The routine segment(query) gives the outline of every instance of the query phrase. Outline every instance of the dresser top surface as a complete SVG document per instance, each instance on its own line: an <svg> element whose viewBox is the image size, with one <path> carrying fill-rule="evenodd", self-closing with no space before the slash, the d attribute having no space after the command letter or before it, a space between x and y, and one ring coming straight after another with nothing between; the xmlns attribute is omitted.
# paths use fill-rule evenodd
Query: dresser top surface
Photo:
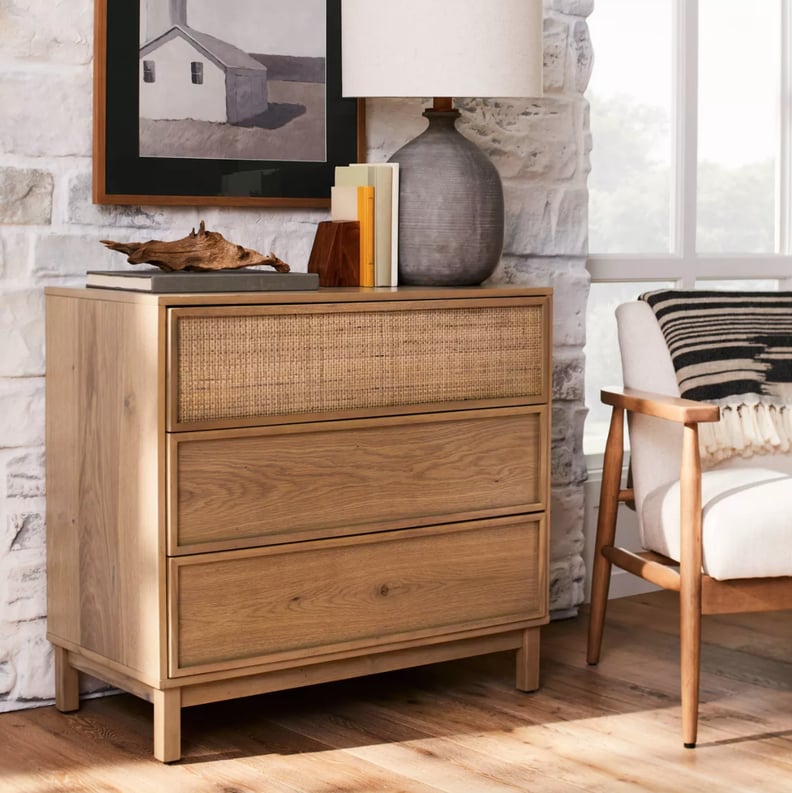
<svg viewBox="0 0 792 793"><path fill-rule="evenodd" d="M402 286L378 288L364 287L328 288L300 291L184 293L156 294L128 290L96 288L46 287L46 295L93 300L142 303L160 306L245 305L367 302L413 300L463 299L515 297L543 298L552 295L552 289L515 286L431 287Z"/></svg>

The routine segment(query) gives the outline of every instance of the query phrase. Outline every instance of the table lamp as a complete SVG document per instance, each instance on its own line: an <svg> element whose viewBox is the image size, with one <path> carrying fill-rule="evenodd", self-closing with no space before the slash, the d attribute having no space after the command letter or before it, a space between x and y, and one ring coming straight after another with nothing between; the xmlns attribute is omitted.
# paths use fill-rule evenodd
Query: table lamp
<svg viewBox="0 0 792 793"><path fill-rule="evenodd" d="M534 97L542 95L542 0L341 0L342 52L342 94L349 97L434 97L433 106L423 111L429 127L389 158L400 165L399 234L399 282L404 284L458 286L478 284L491 275L499 261L503 246L504 208L502 183L496 168L477 146L456 130L455 123L460 114L453 107L453 97Z"/></svg>

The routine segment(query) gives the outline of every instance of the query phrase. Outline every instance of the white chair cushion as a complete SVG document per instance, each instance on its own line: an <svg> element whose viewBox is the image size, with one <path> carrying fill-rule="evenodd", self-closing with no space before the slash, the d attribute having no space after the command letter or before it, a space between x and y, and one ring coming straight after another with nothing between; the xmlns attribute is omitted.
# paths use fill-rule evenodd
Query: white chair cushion
<svg viewBox="0 0 792 793"><path fill-rule="evenodd" d="M621 304L616 310L624 386L631 388L679 397L679 389L670 355L659 325L650 306L644 300ZM664 420L631 413L629 420L629 431L632 469L636 504L640 510L644 499L651 491L678 479L682 440L682 427Z"/></svg>
<svg viewBox="0 0 792 793"><path fill-rule="evenodd" d="M719 580L742 578L792 576L792 475L768 468L730 466L704 472L702 478L703 534L703 568L705 573ZM680 491L678 481L657 489L646 496L642 508L642 540L644 547L680 561Z"/></svg>

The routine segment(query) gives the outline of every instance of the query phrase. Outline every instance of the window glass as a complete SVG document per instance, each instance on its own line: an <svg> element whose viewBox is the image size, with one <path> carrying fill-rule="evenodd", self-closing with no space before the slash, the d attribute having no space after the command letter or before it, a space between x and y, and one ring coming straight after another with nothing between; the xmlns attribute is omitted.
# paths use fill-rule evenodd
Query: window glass
<svg viewBox="0 0 792 793"><path fill-rule="evenodd" d="M778 148L781 4L775 0L699 0L699 101L697 250L704 253L772 253L775 249L775 186L776 152Z"/></svg>
<svg viewBox="0 0 792 793"><path fill-rule="evenodd" d="M152 60L143 60L143 79L145 83L155 83L155 62Z"/></svg>
<svg viewBox="0 0 792 793"><path fill-rule="evenodd" d="M671 251L671 181L672 11L672 0L598 0L588 21L595 54L595 64L587 94L591 107L591 128L593 144L589 181L589 248L592 253L663 253Z"/></svg>
<svg viewBox="0 0 792 793"><path fill-rule="evenodd" d="M191 79L193 84L203 84L203 62L199 62L193 61L191 64Z"/></svg>

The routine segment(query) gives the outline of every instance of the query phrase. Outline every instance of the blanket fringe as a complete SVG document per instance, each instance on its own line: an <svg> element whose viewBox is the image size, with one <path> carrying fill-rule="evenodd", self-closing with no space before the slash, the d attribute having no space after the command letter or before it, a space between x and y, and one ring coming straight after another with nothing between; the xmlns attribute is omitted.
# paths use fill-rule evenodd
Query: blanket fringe
<svg viewBox="0 0 792 793"><path fill-rule="evenodd" d="M743 395L737 403L733 398L714 402L722 409L720 422L704 423L699 424L699 441L703 466L711 466L725 459L737 456L747 458L757 455L789 452L792 448L792 405L780 404L775 401L767 401L756 395Z"/></svg>

